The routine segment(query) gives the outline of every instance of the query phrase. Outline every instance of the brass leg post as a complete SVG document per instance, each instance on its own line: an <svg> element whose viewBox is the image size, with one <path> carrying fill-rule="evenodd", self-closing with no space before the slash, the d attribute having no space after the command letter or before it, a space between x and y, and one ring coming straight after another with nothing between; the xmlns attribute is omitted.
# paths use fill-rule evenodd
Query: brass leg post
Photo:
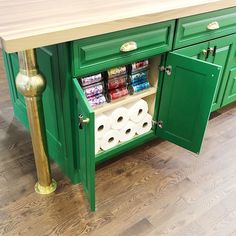
<svg viewBox="0 0 236 236"><path fill-rule="evenodd" d="M55 191L57 186L56 182L51 177L50 167L48 158L47 153L47 148L44 118L43 115L42 94L45 89L46 85L44 78L39 74L36 66L36 62L35 53L34 49L30 49L18 53L19 64L20 68L19 74L17 75L16 82L17 90L24 96L27 108L27 112L28 116L31 134L33 149L34 153L37 172L38 181L35 186L35 192L42 194L49 194Z"/></svg>

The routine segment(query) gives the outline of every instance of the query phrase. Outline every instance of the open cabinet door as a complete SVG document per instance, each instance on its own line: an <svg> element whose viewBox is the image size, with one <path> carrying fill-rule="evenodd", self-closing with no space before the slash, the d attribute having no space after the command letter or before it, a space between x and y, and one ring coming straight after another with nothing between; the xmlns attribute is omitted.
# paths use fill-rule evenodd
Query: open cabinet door
<svg viewBox="0 0 236 236"><path fill-rule="evenodd" d="M76 157L78 158L77 163L80 173L81 182L89 200L90 206L92 211L95 211L95 166L94 129L94 113L89 104L82 89L78 83L77 79L74 79L73 82L75 96L76 100L75 107L75 116L76 116L75 120L77 124L75 132L75 136L76 144L75 142Z"/></svg>
<svg viewBox="0 0 236 236"><path fill-rule="evenodd" d="M208 121L212 103L218 78L222 67L178 54L174 52L168 54L166 65L172 67L171 73L165 73L163 81L158 118L157 136L169 141L196 153L200 152L201 147L206 127Z"/></svg>

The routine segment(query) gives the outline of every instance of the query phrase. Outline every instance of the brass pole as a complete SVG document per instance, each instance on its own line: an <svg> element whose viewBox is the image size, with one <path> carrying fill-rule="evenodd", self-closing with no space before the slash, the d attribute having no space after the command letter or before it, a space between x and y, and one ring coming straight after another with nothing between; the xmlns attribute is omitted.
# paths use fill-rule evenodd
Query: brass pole
<svg viewBox="0 0 236 236"><path fill-rule="evenodd" d="M20 70L16 78L16 86L18 91L24 96L27 109L28 118L29 122L31 135L37 173L38 181L35 186L35 192L42 194L49 194L55 191L57 186L56 182L51 177L50 167L48 158L47 153L47 147L45 130L45 126L43 114L42 94L45 89L46 85L44 78L39 74L36 65L36 60L35 53L34 49L30 49L18 53L19 64Z"/></svg>

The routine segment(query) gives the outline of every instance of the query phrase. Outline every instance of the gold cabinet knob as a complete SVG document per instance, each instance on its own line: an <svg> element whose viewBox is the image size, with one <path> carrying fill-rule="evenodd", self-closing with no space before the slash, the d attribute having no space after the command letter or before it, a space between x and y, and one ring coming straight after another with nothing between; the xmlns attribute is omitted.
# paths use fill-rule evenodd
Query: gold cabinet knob
<svg viewBox="0 0 236 236"><path fill-rule="evenodd" d="M123 44L120 48L120 51L123 52L128 52L136 50L138 47L137 48L137 43L134 41L129 41L131 42L127 42Z"/></svg>
<svg viewBox="0 0 236 236"><path fill-rule="evenodd" d="M220 28L220 26L218 22L217 21L213 21L215 22L212 22L207 25L207 29L210 30L215 30Z"/></svg>

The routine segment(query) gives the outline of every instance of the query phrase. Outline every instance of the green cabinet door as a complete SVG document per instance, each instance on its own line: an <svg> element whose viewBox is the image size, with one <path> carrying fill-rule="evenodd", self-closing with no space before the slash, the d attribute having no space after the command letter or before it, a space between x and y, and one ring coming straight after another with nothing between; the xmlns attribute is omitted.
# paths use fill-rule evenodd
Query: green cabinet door
<svg viewBox="0 0 236 236"><path fill-rule="evenodd" d="M227 72L225 76L226 76L227 80L226 87L224 93L223 100L221 106L223 106L235 101L236 101L236 35L234 35L234 39L232 40L233 42L231 46L231 51L228 62L227 68Z"/></svg>
<svg viewBox="0 0 236 236"><path fill-rule="evenodd" d="M170 141L191 151L196 153L200 153L201 146L210 112L214 94L219 75L221 71L221 67L196 59L188 57L173 52L168 54L166 65L172 67L172 73L169 75L165 73L163 80L158 117L158 127L156 131L157 136Z"/></svg>
<svg viewBox="0 0 236 236"><path fill-rule="evenodd" d="M236 67L232 69L231 68L229 75L227 86L225 92L224 98L222 104L222 106L226 105L232 102L236 101Z"/></svg>
<svg viewBox="0 0 236 236"><path fill-rule="evenodd" d="M231 60L233 59L231 54L235 52L232 50L236 40L236 35L232 35L230 36L229 36L214 40L211 40L210 43L209 48L213 49L212 53L210 53L208 58L207 59L208 62L222 66L222 73L218 81L214 98L211 111L215 111L221 107L225 89L227 81L229 76L229 72L231 68L230 64L232 63Z"/></svg>
<svg viewBox="0 0 236 236"><path fill-rule="evenodd" d="M77 79L73 79L74 90L75 102L75 111L76 109L75 116L76 116L74 120L78 122L76 126L75 137L76 144L75 145L76 151L76 156L78 161L77 165L80 171L80 179L82 184L90 203L91 210L95 211L95 162L94 125L94 113L89 104L82 89L78 83ZM89 119L87 123L79 122L79 116L83 120Z"/></svg>

